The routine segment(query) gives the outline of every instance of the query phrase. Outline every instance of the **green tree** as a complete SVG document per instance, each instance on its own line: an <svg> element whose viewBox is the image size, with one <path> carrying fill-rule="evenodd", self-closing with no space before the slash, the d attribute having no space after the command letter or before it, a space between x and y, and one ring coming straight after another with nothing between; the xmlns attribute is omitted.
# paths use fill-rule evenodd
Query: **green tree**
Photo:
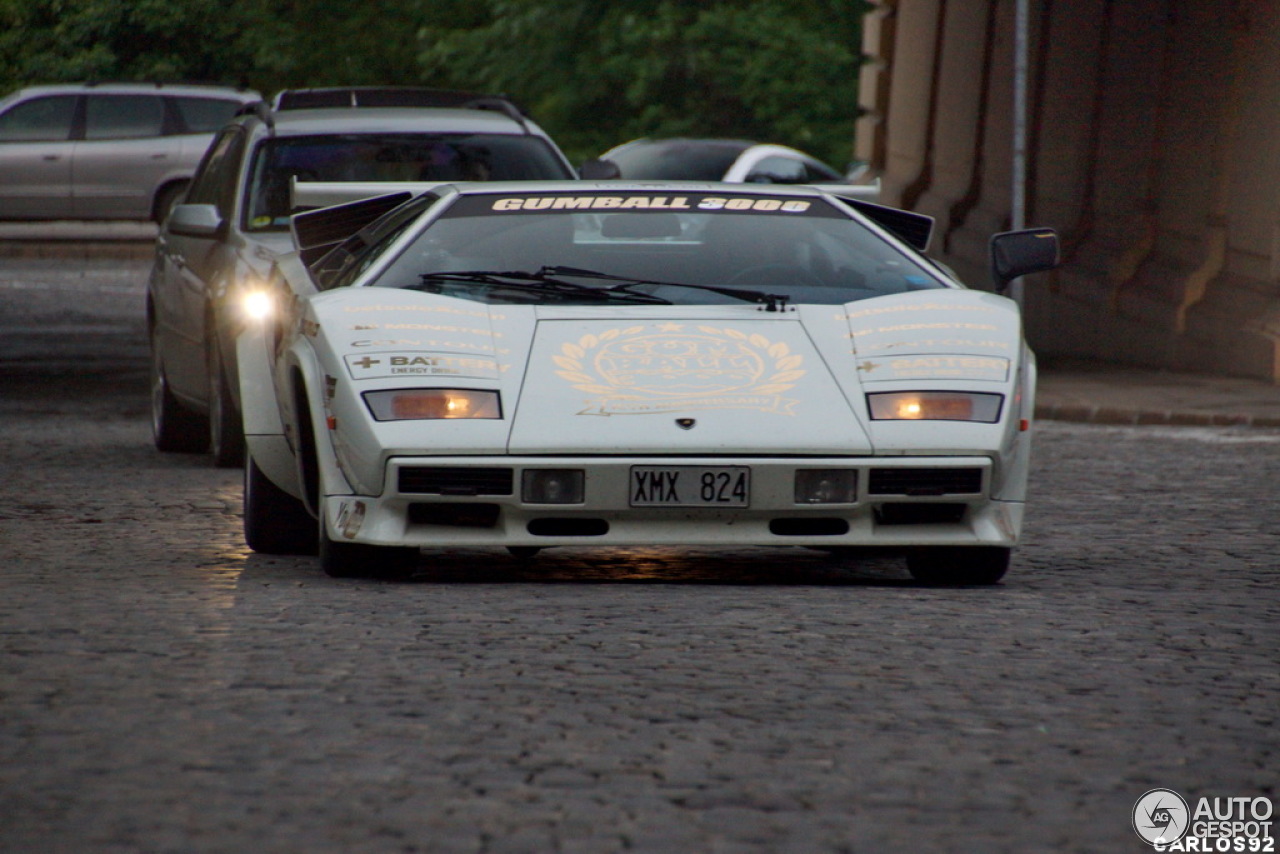
<svg viewBox="0 0 1280 854"><path fill-rule="evenodd" d="M421 37L423 78L449 85L470 86L508 93L521 99L574 157L591 156L614 144L639 136L701 135L745 137L800 146L841 167L850 157L856 116L862 4L825 0L620 0L607 4L586 0L491 0L471 4L468 18L454 17L448 3L427 11Z"/></svg>
<svg viewBox="0 0 1280 854"><path fill-rule="evenodd" d="M420 83L422 79L417 60L419 29L424 21L424 8L435 5L428 0L256 0L244 4L248 25L240 41L252 54L253 75L269 91L285 88L354 85L403 85Z"/></svg>
<svg viewBox="0 0 1280 854"><path fill-rule="evenodd" d="M225 5L203 0L0 0L0 81L11 87L28 83L91 80L195 80L234 83L247 76L248 55L236 48L244 25L236 4Z"/></svg>
<svg viewBox="0 0 1280 854"><path fill-rule="evenodd" d="M576 161L596 155L608 147L638 136L704 135L738 137L797 145L840 167L850 158L855 117L863 3L858 0L433 0L107 0L0 0L0 85L6 90L28 83L97 79L244 82L268 95L283 87L377 84L419 84L503 93L523 103Z"/></svg>

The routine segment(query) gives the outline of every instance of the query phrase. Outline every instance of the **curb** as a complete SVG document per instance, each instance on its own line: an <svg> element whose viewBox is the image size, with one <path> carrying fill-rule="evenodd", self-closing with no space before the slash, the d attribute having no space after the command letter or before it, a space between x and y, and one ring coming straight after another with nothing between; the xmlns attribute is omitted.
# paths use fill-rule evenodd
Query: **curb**
<svg viewBox="0 0 1280 854"><path fill-rule="evenodd" d="M155 239L130 241L110 240L95 241L49 240L40 241L22 240L0 240L0 258L46 259L51 258L110 258L128 259L153 257L155 250Z"/></svg>
<svg viewBox="0 0 1280 854"><path fill-rule="evenodd" d="M1243 414L1131 409L1097 406L1054 404L1037 404L1035 414L1038 419L1093 424L1147 426L1239 426L1255 428L1280 428L1280 417Z"/></svg>

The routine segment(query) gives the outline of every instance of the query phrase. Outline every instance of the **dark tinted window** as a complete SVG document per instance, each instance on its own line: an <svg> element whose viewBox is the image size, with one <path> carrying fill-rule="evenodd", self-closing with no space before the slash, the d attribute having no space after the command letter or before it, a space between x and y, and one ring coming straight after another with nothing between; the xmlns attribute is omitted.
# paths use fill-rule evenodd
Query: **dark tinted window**
<svg viewBox="0 0 1280 854"><path fill-rule="evenodd" d="M542 139L533 136L499 135L352 134L344 135L267 139L255 151L248 191L245 228L250 231L286 228L289 220L291 180L333 182L360 181L413 181L434 182L563 179L573 177Z"/></svg>
<svg viewBox="0 0 1280 854"><path fill-rule="evenodd" d="M69 139L76 105L76 96L57 96L39 98L19 103L0 116L0 141L17 142L48 141L64 141Z"/></svg>
<svg viewBox="0 0 1280 854"><path fill-rule="evenodd" d="M718 181L747 146L742 144L672 140L663 142L638 144L610 155L609 159L618 165L622 178L645 180L658 179L679 180Z"/></svg>
<svg viewBox="0 0 1280 854"><path fill-rule="evenodd" d="M240 106L240 102L223 99L194 97L181 97L173 99L185 130L198 133L214 132L232 118Z"/></svg>
<svg viewBox="0 0 1280 854"><path fill-rule="evenodd" d="M158 96L110 95L91 95L87 101L85 138L89 140L102 140L152 137L162 135L164 113L162 100Z"/></svg>

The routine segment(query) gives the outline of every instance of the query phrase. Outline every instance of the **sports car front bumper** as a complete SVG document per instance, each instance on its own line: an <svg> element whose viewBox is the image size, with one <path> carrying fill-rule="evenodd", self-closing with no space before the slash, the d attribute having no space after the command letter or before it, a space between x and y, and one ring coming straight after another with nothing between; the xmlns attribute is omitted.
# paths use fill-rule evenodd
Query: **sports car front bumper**
<svg viewBox="0 0 1280 854"><path fill-rule="evenodd" d="M388 462L382 495L332 495L325 504L334 538L375 545L435 547L480 546L779 545L896 547L939 545L1014 546L1021 526L1023 503L992 500L995 467L990 457L759 458L743 457L394 457ZM637 495L637 472L657 470L690 472L748 472L747 487L739 496L708 494L709 502L671 506L661 503L676 496L660 491ZM526 471L582 471L582 494L576 503L552 504L525 499ZM805 493L796 480L802 472L842 472L854 490L831 499Z"/></svg>

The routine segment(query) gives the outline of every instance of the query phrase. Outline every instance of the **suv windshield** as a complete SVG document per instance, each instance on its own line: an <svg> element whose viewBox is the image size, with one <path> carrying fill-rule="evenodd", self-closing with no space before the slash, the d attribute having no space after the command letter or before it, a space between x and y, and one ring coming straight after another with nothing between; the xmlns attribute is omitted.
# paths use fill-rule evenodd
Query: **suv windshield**
<svg viewBox="0 0 1280 854"><path fill-rule="evenodd" d="M421 288L425 281L435 293L486 302L530 302L540 277L597 289L610 287L676 304L731 304L745 301L725 293L729 288L760 292L747 301L838 304L890 294L948 287L928 266L821 198L641 193L507 196L477 195L459 198L369 284L397 288ZM574 301L566 287L547 288L546 302ZM536 282L529 286L498 286L497 278ZM578 303L599 304L599 295L583 294Z"/></svg>
<svg viewBox="0 0 1280 854"><path fill-rule="evenodd" d="M573 177L542 139L535 136L464 134L361 134L271 138L263 141L255 152L246 193L245 224L246 231L284 230L289 226L291 179L327 182L368 181L403 181L439 182L510 180L553 180Z"/></svg>

